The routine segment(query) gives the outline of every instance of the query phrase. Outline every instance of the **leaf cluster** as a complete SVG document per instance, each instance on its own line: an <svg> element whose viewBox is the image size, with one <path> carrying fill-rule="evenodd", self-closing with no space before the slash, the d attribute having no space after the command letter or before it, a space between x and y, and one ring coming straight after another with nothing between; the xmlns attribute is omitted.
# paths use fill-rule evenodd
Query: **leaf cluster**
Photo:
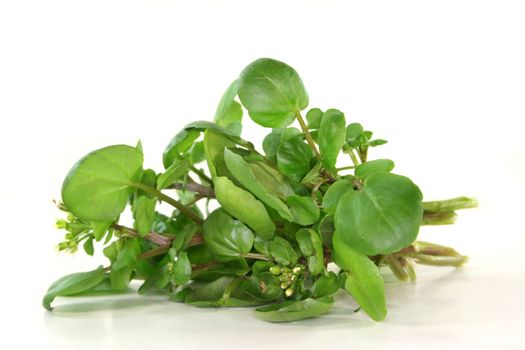
<svg viewBox="0 0 525 350"><path fill-rule="evenodd" d="M43 304L49 310L55 297L123 292L132 280L142 281L137 293L144 294L157 290L166 293L171 300L201 307L257 306L256 315L269 322L286 322L319 316L329 311L339 290L349 293L372 319L382 321L387 315L383 275L386 266L401 280L414 280L414 263L459 267L467 258L450 248L415 240L423 224L448 224L454 222L455 210L476 206L475 200L464 197L443 201L425 202L418 186L406 176L394 173L394 161L387 159L368 160L368 148L386 144L356 122L348 122L343 112L334 108L311 108L302 116L309 104L309 98L301 78L293 68L280 61L264 58L249 64L221 97L213 122L197 121L183 127L168 144L163 154L163 170L144 169L142 145L113 145L88 153L71 168L63 183L61 209L68 214L56 224L67 232L58 249L74 252L80 243L90 256L99 248L109 261L109 266L66 276L53 283L44 297ZM243 116L246 112L256 124L270 129L262 142L263 153L241 137ZM120 218L124 210L130 210L134 222L126 226ZM174 210L167 213L160 210L159 202L170 204ZM215 202L216 209L209 213L208 202Z"/></svg>

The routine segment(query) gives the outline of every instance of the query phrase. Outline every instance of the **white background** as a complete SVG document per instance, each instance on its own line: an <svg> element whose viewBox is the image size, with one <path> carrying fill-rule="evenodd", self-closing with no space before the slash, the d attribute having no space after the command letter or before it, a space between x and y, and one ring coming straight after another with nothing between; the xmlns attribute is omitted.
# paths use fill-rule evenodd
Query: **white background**
<svg viewBox="0 0 525 350"><path fill-rule="evenodd" d="M5 1L0 3L0 211L2 284L0 289L2 304L1 349L30 347L61 349L82 348L138 349L146 346L191 349L217 348L317 348L492 348L511 349L524 347L523 321L525 286L524 236L525 148L522 122L525 116L525 4L521 1L167 1ZM59 214L50 200L58 199L62 178L77 159L93 149L112 144L125 143L133 145L140 138L144 145L147 166L161 170L161 152L172 136L190 120L211 120L221 94L247 63L264 56L282 60L297 68L310 94L311 106L339 108L346 113L347 121L359 121L389 143L371 154L396 160L396 172L410 176L423 190L427 200L463 195L476 196L481 203L479 209L462 212L456 226L422 229L421 238L454 246L472 258L464 269L420 269L418 283L389 283L387 287L389 314L383 323L373 323L362 313L352 314L355 304L343 294L331 313L323 318L285 325L267 324L255 318L249 309L208 310L167 302L163 296L57 300L55 313L44 312L39 302L48 285L63 274L90 269L106 262L102 257L68 256L54 250L63 235L53 227ZM247 121L243 136L260 141L267 131Z"/></svg>

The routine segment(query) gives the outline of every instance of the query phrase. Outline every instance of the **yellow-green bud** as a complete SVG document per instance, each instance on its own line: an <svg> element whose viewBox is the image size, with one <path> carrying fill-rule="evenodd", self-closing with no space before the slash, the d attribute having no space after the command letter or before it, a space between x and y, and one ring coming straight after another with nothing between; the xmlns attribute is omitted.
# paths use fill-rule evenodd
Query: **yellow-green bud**
<svg viewBox="0 0 525 350"><path fill-rule="evenodd" d="M287 288L289 289L286 289L285 293L286 297L289 297L293 295L294 291L292 288Z"/></svg>
<svg viewBox="0 0 525 350"><path fill-rule="evenodd" d="M295 266L297 267L294 267L292 271L293 271L294 274L299 274L301 271L301 267L299 266Z"/></svg>
<svg viewBox="0 0 525 350"><path fill-rule="evenodd" d="M281 272L281 267L277 266L272 266L269 270L271 274L275 275L279 275Z"/></svg>

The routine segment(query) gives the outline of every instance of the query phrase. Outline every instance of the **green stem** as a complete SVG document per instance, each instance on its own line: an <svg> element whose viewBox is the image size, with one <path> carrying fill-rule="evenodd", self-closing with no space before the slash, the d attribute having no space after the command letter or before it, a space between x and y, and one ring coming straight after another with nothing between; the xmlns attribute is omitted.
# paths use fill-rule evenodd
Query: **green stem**
<svg viewBox="0 0 525 350"><path fill-rule="evenodd" d="M355 167L357 167L359 164L359 162L355 154L354 153L353 149L349 148L348 151L348 153Z"/></svg>
<svg viewBox="0 0 525 350"><path fill-rule="evenodd" d="M423 216L423 220L422 225L445 225L454 224L456 219L457 215L454 211L434 212L430 212L425 210Z"/></svg>
<svg viewBox="0 0 525 350"><path fill-rule="evenodd" d="M198 175L201 179L208 183L208 184L213 185L213 180L209 177L202 171L198 169L194 166L192 165L190 168L194 173Z"/></svg>
<svg viewBox="0 0 525 350"><path fill-rule="evenodd" d="M306 140L309 145L312 149L317 159L321 158L320 157L319 151L318 151L314 141L308 129L306 124L299 111L295 112L295 116L298 121L300 125Z"/></svg>
<svg viewBox="0 0 525 350"><path fill-rule="evenodd" d="M249 259L253 259L260 260L269 261L269 260L265 255L256 253L245 253L247 254L243 254L242 256Z"/></svg>
<svg viewBox="0 0 525 350"><path fill-rule="evenodd" d="M387 255L385 259L388 265L394 274L399 280L404 281L408 281L409 277L406 271L403 267L397 256L393 255L389 254L391 255Z"/></svg>
<svg viewBox="0 0 525 350"><path fill-rule="evenodd" d="M458 197L455 198L444 200L425 202L423 202L423 207L426 211L437 212L443 212L456 210L463 209L474 208L478 206L478 203L476 199L467 197Z"/></svg>
<svg viewBox="0 0 525 350"><path fill-rule="evenodd" d="M458 267L462 265L468 261L468 257L459 255L457 256L439 256L420 254L415 253L411 254L407 254L406 256L415 260L416 263L424 265L441 266L453 266Z"/></svg>
<svg viewBox="0 0 525 350"><path fill-rule="evenodd" d="M194 212L189 208L184 205L178 201L166 195L160 191L154 188L141 183L133 182L131 186L135 187L147 193L151 194L155 196L160 200L165 202L171 205L177 209L182 213L199 225L203 223L203 220Z"/></svg>
<svg viewBox="0 0 525 350"><path fill-rule="evenodd" d="M344 167L336 168L335 171L339 171L348 170L354 169L357 167L355 166L346 166Z"/></svg>

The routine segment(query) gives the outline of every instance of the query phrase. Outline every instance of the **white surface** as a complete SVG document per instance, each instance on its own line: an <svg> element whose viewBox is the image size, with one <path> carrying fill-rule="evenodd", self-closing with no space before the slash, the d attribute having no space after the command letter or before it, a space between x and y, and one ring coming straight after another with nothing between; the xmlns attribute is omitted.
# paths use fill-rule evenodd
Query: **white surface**
<svg viewBox="0 0 525 350"><path fill-rule="evenodd" d="M525 83L524 4L519 1L260 1L154 1L139 2L5 1L0 3L0 160L0 214L3 239L0 257L2 269L0 349L16 349L29 346L48 349L138 349L162 345L171 348L356 348L420 349L455 348L519 349L524 347L523 325L525 282L523 199L525 192L525 143L523 137ZM249 309L204 310L165 301L163 296L57 300L56 312L47 314L39 304L47 285L65 273L90 269L104 262L103 257L89 258L59 254L53 249L63 234L53 228L57 213L50 200L58 197L62 179L73 163L88 151L110 144L144 142L147 166L161 170L161 152L169 140L187 121L210 118L223 91L245 65L263 55L283 60L298 69L310 94L312 106L341 108L349 121L359 121L390 143L371 153L373 157L387 157L396 161L396 172L410 176L424 191L426 200L466 194L480 199L480 209L461 213L457 226L424 229L421 238L453 246L472 257L465 269L422 269L416 284L388 283L388 318L382 323L373 323L362 313L352 314L355 304L343 294L329 316L288 325L273 325L257 320ZM244 137L260 140L266 131L246 121Z"/></svg>

